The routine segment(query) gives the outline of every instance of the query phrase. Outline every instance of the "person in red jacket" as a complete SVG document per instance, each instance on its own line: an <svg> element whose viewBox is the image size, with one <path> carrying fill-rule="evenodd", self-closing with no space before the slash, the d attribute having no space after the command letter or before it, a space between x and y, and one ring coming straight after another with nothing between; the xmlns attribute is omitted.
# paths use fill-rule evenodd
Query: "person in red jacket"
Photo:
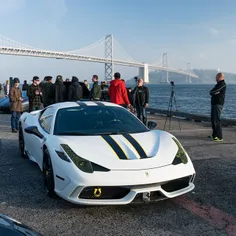
<svg viewBox="0 0 236 236"><path fill-rule="evenodd" d="M109 93L110 98L111 102L122 106L126 108L126 107L130 108L131 106L128 96L127 91L125 84L125 82L120 79L120 73L116 72L114 75L114 77L115 79L110 82Z"/></svg>

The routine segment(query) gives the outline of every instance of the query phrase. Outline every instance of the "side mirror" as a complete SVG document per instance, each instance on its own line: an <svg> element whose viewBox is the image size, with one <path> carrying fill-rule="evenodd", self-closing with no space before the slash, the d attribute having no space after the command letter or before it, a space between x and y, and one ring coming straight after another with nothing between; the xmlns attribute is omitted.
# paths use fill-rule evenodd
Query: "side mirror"
<svg viewBox="0 0 236 236"><path fill-rule="evenodd" d="M45 137L39 132L39 131L37 127L38 126L30 126L28 127L27 127L24 129L26 133L35 135L36 136L40 138L41 139Z"/></svg>
<svg viewBox="0 0 236 236"><path fill-rule="evenodd" d="M148 121L147 127L150 129L154 129L157 125L157 122L152 121Z"/></svg>

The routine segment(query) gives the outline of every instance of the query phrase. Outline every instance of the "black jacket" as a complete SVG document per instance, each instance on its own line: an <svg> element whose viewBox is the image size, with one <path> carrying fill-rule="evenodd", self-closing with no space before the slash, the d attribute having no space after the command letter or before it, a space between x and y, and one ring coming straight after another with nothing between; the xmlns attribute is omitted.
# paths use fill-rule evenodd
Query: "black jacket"
<svg viewBox="0 0 236 236"><path fill-rule="evenodd" d="M83 96L83 92L82 88L79 83L80 82L74 82L69 86L68 91L68 100L71 101L76 101L80 100Z"/></svg>
<svg viewBox="0 0 236 236"><path fill-rule="evenodd" d="M62 81L57 80L54 85L54 101L55 103L64 102L66 99L66 88Z"/></svg>
<svg viewBox="0 0 236 236"><path fill-rule="evenodd" d="M42 98L44 106L45 107L50 105L54 103L54 85L51 83L47 81L42 81L40 84L40 85L42 92Z"/></svg>
<svg viewBox="0 0 236 236"><path fill-rule="evenodd" d="M218 82L215 86L210 92L211 98L211 105L224 105L225 97L226 88L226 84L224 80L222 80Z"/></svg>
<svg viewBox="0 0 236 236"><path fill-rule="evenodd" d="M149 103L149 90L148 88L144 86L140 87L136 86L133 92L133 105L134 107L141 106L143 107L146 106L144 105ZM140 96L139 93L139 89L141 89Z"/></svg>

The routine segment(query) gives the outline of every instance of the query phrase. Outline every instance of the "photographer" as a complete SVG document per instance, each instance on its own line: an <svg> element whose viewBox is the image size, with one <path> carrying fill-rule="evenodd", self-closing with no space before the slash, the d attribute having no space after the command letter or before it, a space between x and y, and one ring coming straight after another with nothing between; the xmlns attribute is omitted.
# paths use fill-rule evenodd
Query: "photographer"
<svg viewBox="0 0 236 236"><path fill-rule="evenodd" d="M148 107L149 97L149 89L145 86L143 86L143 82L144 82L142 78L139 78L137 81L138 85L135 88L133 92L133 101L134 109L135 107L137 114L137 116L146 126L147 122L147 117L146 108Z"/></svg>

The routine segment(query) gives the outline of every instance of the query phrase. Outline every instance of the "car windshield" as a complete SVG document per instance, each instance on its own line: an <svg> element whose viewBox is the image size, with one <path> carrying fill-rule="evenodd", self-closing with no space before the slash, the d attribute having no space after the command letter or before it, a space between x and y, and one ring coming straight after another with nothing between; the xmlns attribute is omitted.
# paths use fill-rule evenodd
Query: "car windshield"
<svg viewBox="0 0 236 236"><path fill-rule="evenodd" d="M135 133L144 132L148 131L147 127L142 124L138 119L125 109L119 107L109 106L88 106L84 107L77 107L63 108L58 110L56 117L54 131L54 135L97 135L114 134Z"/></svg>

